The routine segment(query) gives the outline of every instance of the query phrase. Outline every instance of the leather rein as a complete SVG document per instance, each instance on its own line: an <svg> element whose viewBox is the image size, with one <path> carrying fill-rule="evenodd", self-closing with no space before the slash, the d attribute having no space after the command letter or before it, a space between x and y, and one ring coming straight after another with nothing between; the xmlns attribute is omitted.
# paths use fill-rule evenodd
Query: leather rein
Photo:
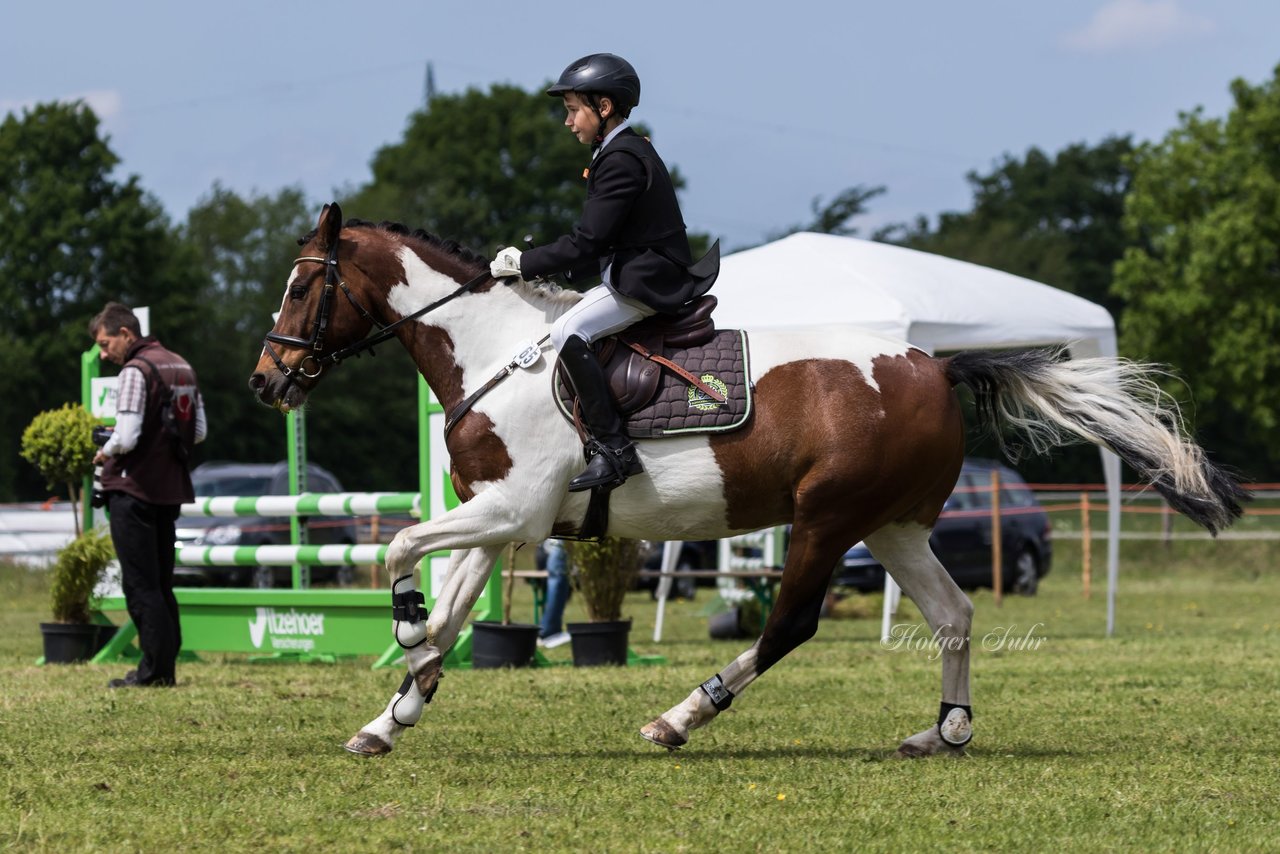
<svg viewBox="0 0 1280 854"><path fill-rule="evenodd" d="M272 331L267 333L264 339L264 348L282 375L292 380L295 374L311 379L320 375L324 368L368 350L373 354L372 347L390 339L401 326L431 312L492 278L489 272L483 272L444 297L389 324L381 323L360 304L338 272L337 243L325 256L299 256L293 264L305 261L325 264L325 280L320 303L309 338L285 335ZM339 287L357 312L377 328L376 332L361 340L326 355L321 354L329 324L334 292ZM309 350L295 369L284 363L271 343ZM309 372L306 367L309 360L314 366L314 370Z"/></svg>

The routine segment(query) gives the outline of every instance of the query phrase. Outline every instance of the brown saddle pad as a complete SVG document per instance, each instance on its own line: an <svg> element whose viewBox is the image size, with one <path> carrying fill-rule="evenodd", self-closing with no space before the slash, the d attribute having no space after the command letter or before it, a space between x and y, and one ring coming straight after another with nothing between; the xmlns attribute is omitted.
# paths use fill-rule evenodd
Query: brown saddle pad
<svg viewBox="0 0 1280 854"><path fill-rule="evenodd" d="M659 341L633 341L627 330L602 342L598 348L614 397L624 418L628 435L638 440L705 432L728 432L747 424L752 414L752 389L750 380L748 339L745 330L719 330L698 337L706 340L693 346L659 348ZM722 403L674 371L634 351L627 343L636 343L674 363L726 398ZM574 424L575 397L557 364L554 388L556 400L563 416Z"/></svg>

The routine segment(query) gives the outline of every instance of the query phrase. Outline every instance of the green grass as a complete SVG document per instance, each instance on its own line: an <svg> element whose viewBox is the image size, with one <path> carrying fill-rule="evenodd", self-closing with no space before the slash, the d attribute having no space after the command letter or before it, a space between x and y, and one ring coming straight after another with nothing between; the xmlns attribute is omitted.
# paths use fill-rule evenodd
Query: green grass
<svg viewBox="0 0 1280 854"><path fill-rule="evenodd" d="M1105 638L1104 548L1095 548L1096 587L1091 601L1079 595L1079 544L1061 541L1054 570L1036 598L1009 598L997 609L989 592L976 593L975 646L989 632L1009 628L1041 638L1038 650L973 652L976 738L966 759L892 760L898 740L929 725L937 710L939 666L927 653L880 649L879 619L825 620L817 637L763 677L684 750L671 755L639 739L638 727L676 702L740 651L744 643L709 641L702 612L711 593L669 606L665 642L650 643L654 608L644 593L628 600L636 651L664 653L667 666L619 669L449 672L421 724L388 757L365 761L342 752L341 742L383 708L403 674L368 670L369 660L323 665L255 665L233 656L180 665L177 690L109 692L103 686L122 666L35 666L46 607L43 576L0 566L0 848L51 850L385 851L390 850L668 851L923 850L1276 850L1280 843L1279 579L1273 570L1280 547L1263 543L1126 543L1115 638ZM519 584L516 615L528 614L528 590ZM907 604L898 621L920 620Z"/></svg>

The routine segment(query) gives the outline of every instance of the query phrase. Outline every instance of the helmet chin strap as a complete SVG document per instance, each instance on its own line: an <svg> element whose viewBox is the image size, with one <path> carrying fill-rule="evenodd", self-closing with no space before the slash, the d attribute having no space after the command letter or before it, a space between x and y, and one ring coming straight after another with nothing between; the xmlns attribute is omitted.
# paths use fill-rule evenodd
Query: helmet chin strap
<svg viewBox="0 0 1280 854"><path fill-rule="evenodd" d="M596 134L591 145L591 152L593 157L602 145L607 134L606 127L607 119L601 115L600 102L600 96L593 94L588 94L587 99L593 111L597 116L599 121ZM616 112L611 114L611 118Z"/></svg>

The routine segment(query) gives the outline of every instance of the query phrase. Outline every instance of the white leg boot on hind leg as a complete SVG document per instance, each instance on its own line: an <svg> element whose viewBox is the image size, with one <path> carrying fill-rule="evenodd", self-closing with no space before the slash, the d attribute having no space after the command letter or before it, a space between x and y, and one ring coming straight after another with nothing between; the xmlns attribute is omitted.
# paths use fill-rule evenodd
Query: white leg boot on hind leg
<svg viewBox="0 0 1280 854"><path fill-rule="evenodd" d="M935 755L942 753L958 756L965 755L964 748L973 737L971 707L943 702L940 711L938 724L906 739L901 743L895 755L899 758L916 758Z"/></svg>

